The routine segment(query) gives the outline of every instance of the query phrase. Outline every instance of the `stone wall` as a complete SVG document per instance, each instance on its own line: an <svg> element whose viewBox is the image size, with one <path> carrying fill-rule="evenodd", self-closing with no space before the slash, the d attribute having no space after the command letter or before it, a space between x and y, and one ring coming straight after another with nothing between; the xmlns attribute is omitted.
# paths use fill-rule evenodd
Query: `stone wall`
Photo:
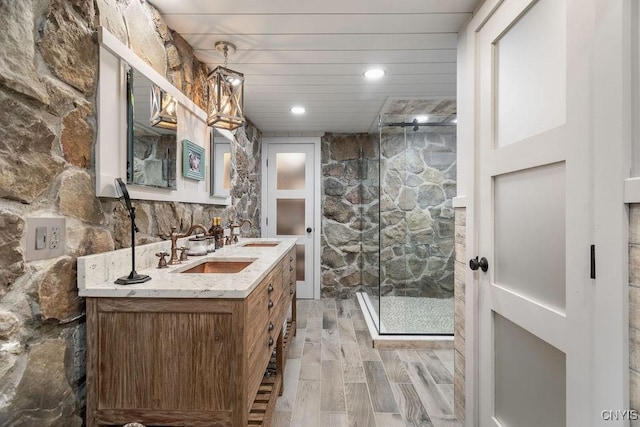
<svg viewBox="0 0 640 427"><path fill-rule="evenodd" d="M630 386L630 408L640 412L640 204L630 204L629 251L629 323L630 327L629 332L629 362L630 370L629 374ZM631 421L631 426L640 426L640 421Z"/></svg>
<svg viewBox="0 0 640 427"><path fill-rule="evenodd" d="M465 389L465 296L465 274L467 266L466 245L466 208L455 208L455 261L454 280L455 284L454 291L454 412L458 421L465 426L465 412L466 408Z"/></svg>
<svg viewBox="0 0 640 427"><path fill-rule="evenodd" d="M194 57L192 48L177 34L171 31L154 8L142 0L7 0L0 3L0 122L0 425L82 426L85 401L85 338L84 305L76 290L76 257L129 246L130 238L127 215L121 202L95 198L96 93L98 74L97 24L104 26L200 106L205 106L206 67ZM232 148L232 207L178 203L135 201L140 244L155 241L175 225L184 230L193 223L209 223L212 216L249 218L254 226L242 229L246 235L259 235L261 134L252 124L237 132ZM66 216L67 243L64 257L26 263L24 242L26 217L47 215Z"/></svg>
<svg viewBox="0 0 640 427"><path fill-rule="evenodd" d="M261 177L262 133L249 121L245 126L236 130L235 139L231 145L230 167L231 171L231 188L230 193L232 201L232 205L223 216L228 219L247 219L251 221L251 226L245 225L241 228L241 236L246 237L261 237L260 225L261 213Z"/></svg>
<svg viewBox="0 0 640 427"><path fill-rule="evenodd" d="M348 298L352 296L360 289L362 268L361 233L365 230L377 230L377 223L374 228L366 218L366 212L377 207L378 188L362 184L366 171L366 160L377 159L378 136L368 134L325 134L321 141L322 169L322 196L321 200L322 212L321 269L321 296L326 297Z"/></svg>
<svg viewBox="0 0 640 427"><path fill-rule="evenodd" d="M347 299L364 286L371 295L390 295L452 298L454 289L454 215L452 200L456 193L456 136L454 127L435 127L419 132L407 131L406 139L402 128L383 133L381 144L379 134L326 134L322 140L322 224L321 295Z"/></svg>

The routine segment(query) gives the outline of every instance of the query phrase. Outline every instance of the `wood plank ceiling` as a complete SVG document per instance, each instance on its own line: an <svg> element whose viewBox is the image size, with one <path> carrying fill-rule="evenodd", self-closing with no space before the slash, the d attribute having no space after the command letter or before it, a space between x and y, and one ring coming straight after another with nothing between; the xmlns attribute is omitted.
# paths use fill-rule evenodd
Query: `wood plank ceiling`
<svg viewBox="0 0 640 427"><path fill-rule="evenodd" d="M457 33L471 17L480 0L334 0L312 1L290 0L246 0L224 1L182 0L151 0L171 28L180 34L194 47L196 56L211 69L223 63L223 55L213 48L216 41L224 40L236 44L237 52L229 57L228 67L245 74L245 115L263 132L365 132L375 130L379 114L384 112L384 106L393 100L456 99L456 55ZM363 72L372 66L386 70L386 76L370 82L363 77ZM289 109L295 105L306 107L306 114L294 117Z"/></svg>

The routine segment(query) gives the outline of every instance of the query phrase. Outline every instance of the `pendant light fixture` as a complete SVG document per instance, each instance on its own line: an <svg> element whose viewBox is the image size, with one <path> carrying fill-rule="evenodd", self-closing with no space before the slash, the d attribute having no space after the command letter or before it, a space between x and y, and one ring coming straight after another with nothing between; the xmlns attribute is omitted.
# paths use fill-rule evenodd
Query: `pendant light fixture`
<svg viewBox="0 0 640 427"><path fill-rule="evenodd" d="M151 126L175 130L177 126L177 101L173 96L163 90L158 86L154 84L151 89L151 113L150 122Z"/></svg>
<svg viewBox="0 0 640 427"><path fill-rule="evenodd" d="M207 77L208 95L208 103L207 110L208 114L207 125L221 129L232 130L244 125L245 121L243 111L244 75L240 73L227 68L227 59L228 53L235 53L236 47L231 43L224 41L217 41L215 45L216 50L224 54L224 65L216 67Z"/></svg>

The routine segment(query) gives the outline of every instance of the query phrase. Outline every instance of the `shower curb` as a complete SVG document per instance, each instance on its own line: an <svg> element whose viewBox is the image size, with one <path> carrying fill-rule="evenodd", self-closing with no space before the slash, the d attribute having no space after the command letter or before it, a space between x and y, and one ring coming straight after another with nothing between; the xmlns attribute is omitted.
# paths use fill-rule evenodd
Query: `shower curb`
<svg viewBox="0 0 640 427"><path fill-rule="evenodd" d="M373 348L384 349L454 349L454 335L443 336L435 335L379 335L374 321L371 317L371 310L361 292L357 292L356 296L371 338Z"/></svg>

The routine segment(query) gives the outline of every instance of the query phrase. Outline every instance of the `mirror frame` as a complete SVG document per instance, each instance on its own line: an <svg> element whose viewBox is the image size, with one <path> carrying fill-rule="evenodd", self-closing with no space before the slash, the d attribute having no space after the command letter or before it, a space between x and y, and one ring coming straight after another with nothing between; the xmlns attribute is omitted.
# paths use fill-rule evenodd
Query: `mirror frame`
<svg viewBox="0 0 640 427"><path fill-rule="evenodd" d="M209 128L206 123L206 113L171 83L103 27L98 27L99 53L98 116L98 135L95 153L96 181L96 196L101 197L117 198L113 184L116 178L126 177L127 150L126 79L125 63L134 68L178 101L178 112L177 145L186 138L205 149L205 158L210 157ZM205 171L205 181L193 181L178 173L176 177L176 190L143 186L131 184L129 190L132 199L162 201L172 201L203 204L230 205L230 197L210 196L211 181L209 171ZM181 150L181 146L176 146L176 150Z"/></svg>

